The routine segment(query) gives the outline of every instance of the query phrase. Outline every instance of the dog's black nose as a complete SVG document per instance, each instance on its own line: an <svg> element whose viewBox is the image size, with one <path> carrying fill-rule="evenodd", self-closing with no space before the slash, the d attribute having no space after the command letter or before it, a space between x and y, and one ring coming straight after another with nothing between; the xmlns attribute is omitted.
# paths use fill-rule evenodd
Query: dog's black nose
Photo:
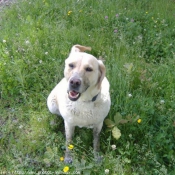
<svg viewBox="0 0 175 175"><path fill-rule="evenodd" d="M81 84L81 80L76 78L72 78L70 81L70 86L74 88L78 88Z"/></svg>

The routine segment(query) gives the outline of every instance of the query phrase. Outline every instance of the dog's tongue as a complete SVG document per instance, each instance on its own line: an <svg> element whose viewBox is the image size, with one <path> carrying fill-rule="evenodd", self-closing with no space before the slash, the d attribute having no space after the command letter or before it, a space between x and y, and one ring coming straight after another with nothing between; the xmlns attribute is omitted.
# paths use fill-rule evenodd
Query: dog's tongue
<svg viewBox="0 0 175 175"><path fill-rule="evenodd" d="M77 98L79 94L78 92L74 91L70 91L69 94L71 98Z"/></svg>

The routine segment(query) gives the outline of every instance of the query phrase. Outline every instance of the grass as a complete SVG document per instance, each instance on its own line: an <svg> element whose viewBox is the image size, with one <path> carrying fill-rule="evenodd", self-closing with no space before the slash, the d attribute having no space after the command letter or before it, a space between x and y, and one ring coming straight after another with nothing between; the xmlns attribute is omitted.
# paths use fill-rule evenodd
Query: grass
<svg viewBox="0 0 175 175"><path fill-rule="evenodd" d="M130 174L137 175L158 174L156 175L174 174L175 160L175 73L174 69L175 59L175 16L174 12L175 4L173 0L144 0L140 1L134 0L112 0L107 3L103 0L97 1L90 0L68 1L37 0L33 1L21 0L0 11L0 127L0 174L41 173L47 174L52 172L63 175L63 169L73 174L97 174L126 175ZM46 104L47 96L63 75L64 60L68 55L71 47L76 43L92 47L92 54L103 59L107 69L107 76L111 85L111 95L112 103L110 112L108 116L108 121L104 125L101 136L101 152L104 161L100 164L96 164L93 159L92 142L92 130L76 128L73 153L74 161L71 165L65 165L61 158L64 154L65 146L64 127L62 119L49 113ZM121 137L117 140L112 136L116 136L112 131L116 126L121 132ZM69 166L69 170L64 167Z"/></svg>

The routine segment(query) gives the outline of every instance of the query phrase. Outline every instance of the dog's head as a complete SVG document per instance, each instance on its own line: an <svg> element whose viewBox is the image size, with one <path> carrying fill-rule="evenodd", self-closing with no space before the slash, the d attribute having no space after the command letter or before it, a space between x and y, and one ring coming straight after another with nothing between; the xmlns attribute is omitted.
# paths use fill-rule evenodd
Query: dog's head
<svg viewBox="0 0 175 175"><path fill-rule="evenodd" d="M69 57L65 60L65 64L64 75L67 81L68 81L68 85L67 90L69 99L73 101L74 101L78 100L80 96L85 100L90 99L99 93L101 88L101 84L105 75L105 67L102 61L97 59L93 56L84 52L84 51L89 50L89 52L92 48L79 45L74 45L71 50Z"/></svg>

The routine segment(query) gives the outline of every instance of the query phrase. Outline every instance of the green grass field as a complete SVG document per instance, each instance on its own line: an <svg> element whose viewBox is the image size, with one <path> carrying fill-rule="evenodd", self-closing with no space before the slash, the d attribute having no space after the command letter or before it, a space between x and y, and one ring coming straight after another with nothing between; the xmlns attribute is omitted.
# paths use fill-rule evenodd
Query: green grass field
<svg viewBox="0 0 175 175"><path fill-rule="evenodd" d="M175 175L175 46L175 1L171 0L98 0L37 0L33 1L23 0L0 10L0 174L72 174L95 175L103 174L118 175ZM111 85L110 93L112 102L111 109L103 128L101 135L101 152L104 160L98 164L94 161L92 146L92 131L88 129L82 129L76 128L72 150L74 159L73 164L65 165L63 160L65 147L64 127L62 118L49 113L46 104L47 97L53 88L63 76L64 61L69 54L70 49L74 43L92 47L91 54L103 60L107 70L107 76ZM121 131L121 137L117 139L114 131L117 127Z"/></svg>

